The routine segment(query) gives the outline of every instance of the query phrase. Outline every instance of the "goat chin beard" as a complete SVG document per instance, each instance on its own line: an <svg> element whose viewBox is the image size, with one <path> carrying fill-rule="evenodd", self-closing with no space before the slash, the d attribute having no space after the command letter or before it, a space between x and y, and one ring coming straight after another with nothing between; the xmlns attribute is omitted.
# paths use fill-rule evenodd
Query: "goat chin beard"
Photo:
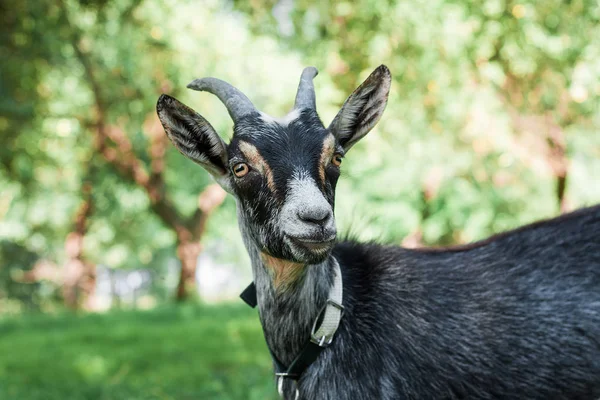
<svg viewBox="0 0 600 400"><path fill-rule="evenodd" d="M264 257L268 257L269 259L280 260L280 262L287 265L296 264L300 264L304 266L308 265L319 264L326 260L331 253L333 246L311 249L303 248L296 246L288 241L285 241L281 247L276 248L276 251L272 251L266 245L257 245L264 263Z"/></svg>
<svg viewBox="0 0 600 400"><path fill-rule="evenodd" d="M330 248L325 249L315 250L292 251L291 257L285 259L289 262L296 263L306 265L310 265L319 264L326 260L331 252Z"/></svg>
<svg viewBox="0 0 600 400"><path fill-rule="evenodd" d="M283 258L294 262L306 264L308 265L321 263L327 259L330 254L333 247L333 240L326 243L316 242L310 242L308 241L304 243L296 241L291 238L286 236L284 239L284 253L288 253Z"/></svg>

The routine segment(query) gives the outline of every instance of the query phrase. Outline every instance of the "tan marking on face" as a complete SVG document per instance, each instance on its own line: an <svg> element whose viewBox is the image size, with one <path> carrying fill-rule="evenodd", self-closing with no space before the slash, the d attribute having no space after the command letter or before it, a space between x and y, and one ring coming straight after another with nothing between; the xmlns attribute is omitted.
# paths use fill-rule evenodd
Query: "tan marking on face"
<svg viewBox="0 0 600 400"><path fill-rule="evenodd" d="M264 264L270 272L272 277L274 287L277 292L285 291L292 287L295 282L301 277L305 267L305 265L291 261L278 258L269 255L261 251L261 257Z"/></svg>
<svg viewBox="0 0 600 400"><path fill-rule="evenodd" d="M253 145L249 143L244 141L239 141L239 148L246 158L250 164L264 176L266 177L268 186L272 192L276 192L272 171L270 167L264 159L260 154L257 148Z"/></svg>
<svg viewBox="0 0 600 400"><path fill-rule="evenodd" d="M332 158L335 150L335 140L334 135L330 134L325 138L322 149L319 166L319 176L322 184L325 185L325 166L328 165Z"/></svg>

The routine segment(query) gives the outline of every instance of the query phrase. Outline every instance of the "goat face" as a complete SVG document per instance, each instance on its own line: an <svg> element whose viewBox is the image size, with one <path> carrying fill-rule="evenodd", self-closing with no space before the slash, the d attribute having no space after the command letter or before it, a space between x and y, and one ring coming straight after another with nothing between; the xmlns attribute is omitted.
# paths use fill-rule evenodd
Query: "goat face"
<svg viewBox="0 0 600 400"><path fill-rule="evenodd" d="M228 148L228 158L231 171L229 184L240 205L240 217L246 230L265 253L275 257L305 263L315 263L326 257L333 244L336 234L333 212L335 186L340 173L339 162L344 150L335 139L323 126L314 110L305 110L291 112L286 119L278 121L264 115L256 114L244 118L236 124L233 139ZM237 171L241 167L243 176L239 177Z"/></svg>
<svg viewBox="0 0 600 400"><path fill-rule="evenodd" d="M306 68L302 75L294 109L284 118L276 119L256 110L247 97L227 83L213 78L206 78L194 81L187 87L212 92L224 102L234 122L234 136L227 146L213 128L202 116L170 96L162 95L157 103L157 112L168 137L180 152L208 170L224 189L236 197L241 228L263 254L281 259L310 264L322 261L327 257L334 243L336 231L333 209L336 183L339 176L341 159L351 146L368 133L379 119L386 105L391 79L388 68L380 66L369 77L347 100L329 128L324 127L315 109L315 97L311 79L316 75L316 68Z"/></svg>

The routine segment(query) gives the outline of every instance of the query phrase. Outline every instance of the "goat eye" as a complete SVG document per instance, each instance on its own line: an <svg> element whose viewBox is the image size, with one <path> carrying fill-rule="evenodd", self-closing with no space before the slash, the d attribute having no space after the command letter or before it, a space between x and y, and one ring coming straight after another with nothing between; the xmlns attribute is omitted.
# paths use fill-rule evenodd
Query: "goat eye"
<svg viewBox="0 0 600 400"><path fill-rule="evenodd" d="M336 166L340 166L342 162L342 158L343 158L341 154L337 153L332 157L332 158L331 162Z"/></svg>
<svg viewBox="0 0 600 400"><path fill-rule="evenodd" d="M239 178L240 178L244 176L249 172L249 168L247 164L245 163L238 163L234 165L232 169L235 176Z"/></svg>

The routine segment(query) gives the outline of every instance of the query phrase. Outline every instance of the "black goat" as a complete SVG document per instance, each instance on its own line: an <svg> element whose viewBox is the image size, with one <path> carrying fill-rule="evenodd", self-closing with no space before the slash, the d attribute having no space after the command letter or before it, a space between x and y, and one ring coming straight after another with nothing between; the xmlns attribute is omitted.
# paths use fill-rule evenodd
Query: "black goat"
<svg viewBox="0 0 600 400"><path fill-rule="evenodd" d="M334 192L343 155L376 124L385 107L391 79L388 69L382 65L350 96L328 129L323 126L316 112L313 80L317 70L308 67L303 73L293 111L283 119L274 119L256 110L247 97L227 83L210 77L190 83L192 89L209 91L222 99L235 123L233 140L227 146L205 119L170 96L161 96L157 106L158 114L169 138L184 155L206 168L237 201L240 227L252 264L258 304L265 337L279 372L307 349L314 321L318 320L341 270L345 313L330 345L328 336L315 345L324 351L298 376L280 380L280 390L286 398L327 399L600 399L600 207L596 206L525 227L465 247L416 250L347 241L337 242L333 212Z"/></svg>

